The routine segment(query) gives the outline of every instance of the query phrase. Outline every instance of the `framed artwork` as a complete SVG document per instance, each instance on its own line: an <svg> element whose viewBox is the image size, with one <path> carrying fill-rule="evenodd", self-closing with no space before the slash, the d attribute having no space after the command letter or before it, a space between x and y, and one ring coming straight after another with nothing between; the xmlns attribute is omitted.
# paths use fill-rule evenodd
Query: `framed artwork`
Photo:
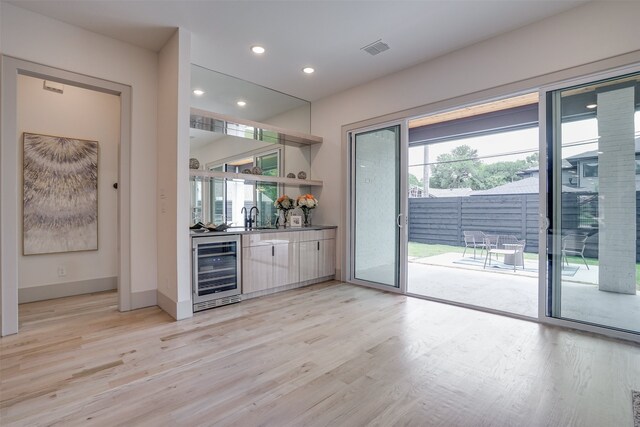
<svg viewBox="0 0 640 427"><path fill-rule="evenodd" d="M301 227L302 225L302 217L298 215L292 215L290 218L291 227Z"/></svg>
<svg viewBox="0 0 640 427"><path fill-rule="evenodd" d="M23 254L27 255L98 250L98 142L85 140L28 133L23 133Z"/></svg>

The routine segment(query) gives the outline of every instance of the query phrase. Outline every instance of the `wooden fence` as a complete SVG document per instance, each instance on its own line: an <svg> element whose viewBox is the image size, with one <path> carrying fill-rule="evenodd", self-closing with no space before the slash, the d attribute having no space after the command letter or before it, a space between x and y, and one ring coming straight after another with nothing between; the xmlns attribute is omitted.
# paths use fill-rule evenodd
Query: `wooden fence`
<svg viewBox="0 0 640 427"><path fill-rule="evenodd" d="M538 253L539 225L539 196L535 194L522 194L518 195L494 195L459 197L429 198L409 198L409 241L413 242L459 246L464 246L463 231L470 230L478 230L490 234L504 234L526 239L526 252ZM562 223L564 232L578 232L590 234L585 251L585 256L594 258L598 257L598 225L597 221L598 199L593 193L562 193ZM636 258L640 263L640 216L636 216ZM640 208L640 192L636 192L636 206Z"/></svg>

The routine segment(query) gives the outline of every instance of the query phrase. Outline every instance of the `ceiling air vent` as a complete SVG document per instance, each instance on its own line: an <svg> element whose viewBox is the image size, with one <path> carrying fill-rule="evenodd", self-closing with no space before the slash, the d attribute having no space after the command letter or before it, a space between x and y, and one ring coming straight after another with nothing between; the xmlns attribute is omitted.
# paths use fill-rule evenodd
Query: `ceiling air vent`
<svg viewBox="0 0 640 427"><path fill-rule="evenodd" d="M380 39L372 43L361 48L361 50L363 50L373 56L390 49L389 48L389 46Z"/></svg>

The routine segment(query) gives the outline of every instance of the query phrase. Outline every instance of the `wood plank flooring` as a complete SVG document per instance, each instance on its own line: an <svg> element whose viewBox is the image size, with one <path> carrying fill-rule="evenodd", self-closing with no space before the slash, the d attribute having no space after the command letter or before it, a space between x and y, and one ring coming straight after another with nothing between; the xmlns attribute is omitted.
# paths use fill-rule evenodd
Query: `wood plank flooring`
<svg viewBox="0 0 640 427"><path fill-rule="evenodd" d="M335 282L329 282L199 313L191 319L175 322L157 307L125 313L117 313L115 293L102 293L20 305L21 333L0 339L0 421L1 425L215 426L358 426L362 425L479 426L632 426L631 389L640 390L640 347L633 344Z"/></svg>

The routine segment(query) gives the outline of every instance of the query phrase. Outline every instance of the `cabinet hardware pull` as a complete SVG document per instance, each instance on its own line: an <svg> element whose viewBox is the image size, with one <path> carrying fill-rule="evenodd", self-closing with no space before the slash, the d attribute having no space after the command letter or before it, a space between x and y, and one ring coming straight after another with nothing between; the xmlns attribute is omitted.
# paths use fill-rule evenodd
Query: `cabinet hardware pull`
<svg viewBox="0 0 640 427"><path fill-rule="evenodd" d="M319 252L320 248L320 243L318 240L317 245L317 249Z"/></svg>
<svg viewBox="0 0 640 427"><path fill-rule="evenodd" d="M272 256L276 255L275 254L275 248L276 247L272 246Z"/></svg>

